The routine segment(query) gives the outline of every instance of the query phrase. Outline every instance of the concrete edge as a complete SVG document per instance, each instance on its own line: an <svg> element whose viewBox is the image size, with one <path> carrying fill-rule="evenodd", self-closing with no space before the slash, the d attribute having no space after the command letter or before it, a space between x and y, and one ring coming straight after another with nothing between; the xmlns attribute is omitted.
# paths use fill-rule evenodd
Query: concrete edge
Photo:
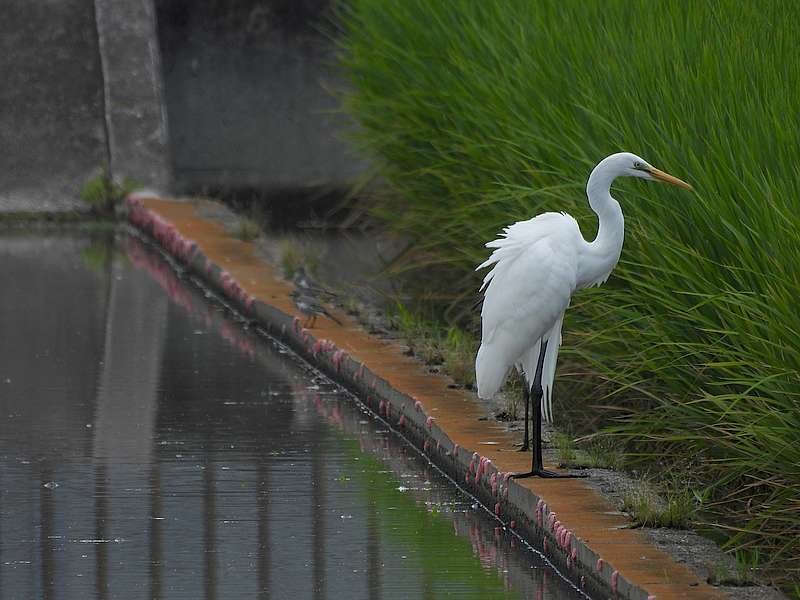
<svg viewBox="0 0 800 600"><path fill-rule="evenodd" d="M316 338L300 325L299 319L249 295L229 273L209 260L192 240L183 237L176 227L152 210L145 208L141 198L132 193L125 201L127 221L151 238L176 260L243 314L290 348L316 368L357 395L367 407L398 429L438 467L487 507L493 507L495 515L504 526L543 552L550 562L568 579L590 596L619 598L629 600L657 600L643 589L631 582L569 530L563 527L544 501L529 490L519 485L477 452L454 444L417 399L398 391L329 340Z"/></svg>

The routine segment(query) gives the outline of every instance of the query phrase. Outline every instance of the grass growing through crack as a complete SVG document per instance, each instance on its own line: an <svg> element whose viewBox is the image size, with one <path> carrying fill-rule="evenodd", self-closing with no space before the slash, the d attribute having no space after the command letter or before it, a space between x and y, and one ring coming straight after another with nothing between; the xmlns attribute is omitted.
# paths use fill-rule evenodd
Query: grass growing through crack
<svg viewBox="0 0 800 600"><path fill-rule="evenodd" d="M697 3L634 0L581 3L556 0L529 3L354 0L344 6L344 58L353 88L346 105L360 123L360 140L394 191L379 213L414 242L426 265L445 265L452 276L451 301L469 307L479 282L472 269L487 256L483 244L507 224L545 210L570 210L591 238L597 224L587 207L582 186L598 158L625 148L692 182L699 192L691 196L643 182L621 181L615 193L625 209L627 230L622 262L607 286L578 295L566 319L564 352L603 384L602 404L615 406L624 421L616 433L629 444L631 459L691 464L692 475L710 487L707 509L728 537L728 549L759 549L763 563L786 581L800 572L800 438L800 316L795 299L800 295L800 148L795 137L800 125L796 91L800 86L800 49L800 3L719 0Z"/></svg>

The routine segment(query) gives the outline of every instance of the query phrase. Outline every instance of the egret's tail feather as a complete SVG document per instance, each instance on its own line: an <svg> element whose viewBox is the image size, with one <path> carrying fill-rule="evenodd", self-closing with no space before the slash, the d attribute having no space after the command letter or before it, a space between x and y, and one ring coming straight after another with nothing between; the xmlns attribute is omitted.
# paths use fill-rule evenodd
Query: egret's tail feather
<svg viewBox="0 0 800 600"><path fill-rule="evenodd" d="M490 399L498 391L505 381L508 371L505 361L499 360L495 357L493 352L486 345L481 345L476 358L476 382L479 397L483 399Z"/></svg>

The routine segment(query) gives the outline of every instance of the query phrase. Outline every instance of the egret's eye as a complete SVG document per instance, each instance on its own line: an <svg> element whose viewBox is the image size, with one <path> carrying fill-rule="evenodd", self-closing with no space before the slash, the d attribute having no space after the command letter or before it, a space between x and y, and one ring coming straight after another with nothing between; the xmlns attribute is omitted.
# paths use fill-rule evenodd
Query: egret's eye
<svg viewBox="0 0 800 600"><path fill-rule="evenodd" d="M640 170L644 168L644 164L640 162L636 161L638 162L634 162L633 166L634 168Z"/></svg>

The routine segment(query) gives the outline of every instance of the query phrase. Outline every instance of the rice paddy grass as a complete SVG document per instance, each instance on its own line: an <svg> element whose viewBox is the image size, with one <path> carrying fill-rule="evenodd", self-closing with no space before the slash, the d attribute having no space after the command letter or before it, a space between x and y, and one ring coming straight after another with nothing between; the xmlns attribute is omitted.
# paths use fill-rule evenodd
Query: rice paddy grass
<svg viewBox="0 0 800 600"><path fill-rule="evenodd" d="M594 163L611 153L626 149L694 185L696 194L635 180L619 180L614 191L626 215L626 240L620 264L605 287L578 294L567 316L562 356L589 375L591 394L567 401L612 407L605 431L626 445L625 461L684 465L694 487L703 487L708 524L725 533L726 549L759 555L759 572L796 591L800 568L800 133L800 4L775 0L753 1L605 0L601 2L452 0L448 2L352 0L341 7L343 65L350 84L345 106L358 122L357 142L372 157L376 172L390 185L375 212L416 244L407 267L439 274L431 285L446 291L445 314L468 320L481 276L472 270L488 255L483 245L509 223L548 210L565 210L577 217L586 238L593 238L597 224L586 203L583 186Z"/></svg>

